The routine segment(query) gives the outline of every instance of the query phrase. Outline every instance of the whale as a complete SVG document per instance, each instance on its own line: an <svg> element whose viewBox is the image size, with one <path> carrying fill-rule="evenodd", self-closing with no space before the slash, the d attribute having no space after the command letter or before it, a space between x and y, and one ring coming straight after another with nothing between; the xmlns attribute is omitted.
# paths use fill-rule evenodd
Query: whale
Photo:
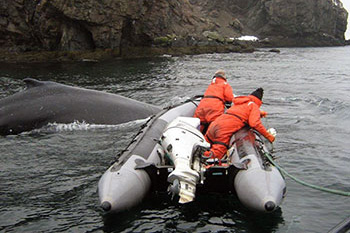
<svg viewBox="0 0 350 233"><path fill-rule="evenodd" d="M13 134L17 134L35 129L41 128L49 123L64 123L68 124L77 121L92 124L98 124L115 125L140 119L144 119L161 111L160 107L115 94L94 90L71 86L51 81L41 81L31 78L26 78L23 80L27 87L24 90L4 98L0 99L0 135L4 136Z"/></svg>

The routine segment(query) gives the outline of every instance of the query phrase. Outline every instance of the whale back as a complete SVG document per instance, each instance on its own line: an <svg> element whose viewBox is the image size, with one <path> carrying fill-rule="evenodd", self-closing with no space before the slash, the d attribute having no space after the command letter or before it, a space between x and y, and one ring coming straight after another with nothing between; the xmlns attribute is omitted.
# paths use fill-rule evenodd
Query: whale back
<svg viewBox="0 0 350 233"><path fill-rule="evenodd" d="M143 119L159 112L161 109L153 105L134 100L120 95L77 87L70 86L50 81L41 81L30 78L23 79L27 88L24 90L7 97L0 99L0 135L16 134L34 129L39 128L49 123L71 123L75 121L97 124L118 124L139 119Z"/></svg>

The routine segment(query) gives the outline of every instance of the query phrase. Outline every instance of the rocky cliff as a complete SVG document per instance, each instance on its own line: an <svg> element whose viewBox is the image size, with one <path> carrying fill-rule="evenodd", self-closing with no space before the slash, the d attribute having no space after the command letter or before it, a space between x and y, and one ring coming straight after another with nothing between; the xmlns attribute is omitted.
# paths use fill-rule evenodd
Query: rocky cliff
<svg viewBox="0 0 350 233"><path fill-rule="evenodd" d="M258 37L265 46L328 46L345 44L344 34L347 24L347 13L339 0L185 0L36 0L0 0L0 51L8 57L14 54L24 54L21 52L50 51L58 52L53 56L63 53L67 57L67 50L71 54L89 51L103 51L115 56L131 56L164 53L179 54L188 53L217 52L251 50L250 45L234 39L243 35L250 35ZM92 56L97 56L95 52Z"/></svg>

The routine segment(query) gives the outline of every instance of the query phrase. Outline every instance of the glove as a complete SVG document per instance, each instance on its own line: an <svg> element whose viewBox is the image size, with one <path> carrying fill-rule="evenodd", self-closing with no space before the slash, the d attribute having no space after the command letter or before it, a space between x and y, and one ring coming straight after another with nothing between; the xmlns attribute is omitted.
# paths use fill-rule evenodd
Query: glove
<svg viewBox="0 0 350 233"><path fill-rule="evenodd" d="M265 111L260 111L260 117L262 117L262 118L267 116L268 113Z"/></svg>
<svg viewBox="0 0 350 233"><path fill-rule="evenodd" d="M275 138L275 136L269 133L266 137L270 143L274 142Z"/></svg>
<svg viewBox="0 0 350 233"><path fill-rule="evenodd" d="M277 132L274 128L270 128L266 131L269 133L273 135L274 136L276 136Z"/></svg>

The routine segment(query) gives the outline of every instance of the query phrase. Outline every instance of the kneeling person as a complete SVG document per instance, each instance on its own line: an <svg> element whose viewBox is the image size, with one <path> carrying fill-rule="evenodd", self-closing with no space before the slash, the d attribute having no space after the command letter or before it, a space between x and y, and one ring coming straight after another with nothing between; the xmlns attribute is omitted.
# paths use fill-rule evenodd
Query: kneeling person
<svg viewBox="0 0 350 233"><path fill-rule="evenodd" d="M274 136L268 132L261 122L261 112L259 108L262 105L263 89L259 88L247 96L236 97L234 100L234 105L227 110L228 111L217 118L211 123L206 134L205 133L205 138L211 145L210 151L205 152L203 156L210 158L216 158L221 159L227 152L230 140L233 134L246 125L248 125L256 130L265 137L271 142L275 140Z"/></svg>

